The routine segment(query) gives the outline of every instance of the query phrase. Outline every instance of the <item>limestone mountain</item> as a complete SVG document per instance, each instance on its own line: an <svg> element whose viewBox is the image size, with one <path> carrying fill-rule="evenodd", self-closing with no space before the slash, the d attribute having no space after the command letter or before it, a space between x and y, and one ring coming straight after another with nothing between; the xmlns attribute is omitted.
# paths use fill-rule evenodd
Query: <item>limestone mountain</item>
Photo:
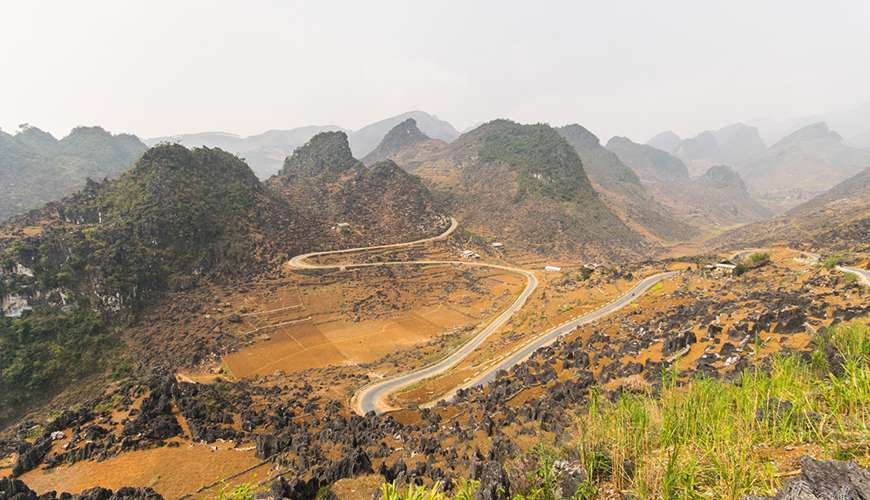
<svg viewBox="0 0 870 500"><path fill-rule="evenodd" d="M767 205L777 210L788 209L819 194L870 166L870 151L853 148L844 144L841 136L821 122L799 129L773 145L765 156L740 168L739 172L754 193Z"/></svg>
<svg viewBox="0 0 870 500"><path fill-rule="evenodd" d="M737 123L714 130L704 131L693 137L681 140L677 135L670 131L661 133L650 139L647 144L672 154L682 160L687 166L691 175L702 175L710 166L724 164L739 167L764 156L766 152L766 147L757 128L741 123Z"/></svg>
<svg viewBox="0 0 870 500"><path fill-rule="evenodd" d="M146 140L146 144L153 145L165 142L178 143L190 148L199 147L219 148L237 155L244 159L260 179L266 179L280 170L285 158L296 148L304 144L319 132L342 130L339 126L321 126L313 125L284 130L273 129L262 133L245 137L235 134L224 132L208 132L158 137Z"/></svg>
<svg viewBox="0 0 870 500"><path fill-rule="evenodd" d="M574 147L593 186L609 209L618 215L634 229L654 239L669 240L685 239L695 235L695 229L675 219L668 209L654 200L641 183L637 175L621 161L617 155L603 147L595 135L580 125L572 124L556 129L565 140Z"/></svg>
<svg viewBox="0 0 870 500"><path fill-rule="evenodd" d="M353 157L345 132L321 132L287 158L281 171L268 181L270 185L281 191L290 202L309 222L318 233L318 248L335 248L368 243L386 243L411 240L435 234L446 227L448 220L437 213L430 193L420 179L404 171L391 161L380 161L368 167Z"/></svg>
<svg viewBox="0 0 870 500"><path fill-rule="evenodd" d="M574 148L554 129L546 125L523 125L506 120L494 120L464 134L444 148L422 152L409 163L401 165L421 176L438 198L443 200L450 214L456 216L464 226L474 233L525 249L543 253L576 254L583 251L609 255L635 252L645 245L643 238L628 227L604 204L590 182L580 158Z"/></svg>
<svg viewBox="0 0 870 500"><path fill-rule="evenodd" d="M77 127L67 136L59 140L35 127L24 125L14 136L0 131L0 183L3 187L3 195L0 199L0 221L68 195L85 186L86 179L115 178L129 168L147 148L135 136L127 134L113 135L99 127Z"/></svg>
<svg viewBox="0 0 870 500"><path fill-rule="evenodd" d="M678 147L682 140L675 132L669 130L660 133L648 140L646 144L667 152L673 152Z"/></svg>
<svg viewBox="0 0 870 500"><path fill-rule="evenodd" d="M721 227L758 220L769 216L769 211L753 199L737 173L728 167L717 165L712 166L699 176L692 179L686 166L679 158L648 145L637 144L626 138L614 137L607 143L607 149L613 152L628 166L636 172L642 183L655 199L667 207L680 219L699 228Z"/></svg>
<svg viewBox="0 0 870 500"><path fill-rule="evenodd" d="M423 111L410 111L368 125L355 131L349 135L349 143L354 155L359 158L363 158L375 149L381 142L390 130L408 118L413 118L417 126L428 137L448 142L455 140L460 134L451 124Z"/></svg>
<svg viewBox="0 0 870 500"><path fill-rule="evenodd" d="M12 403L23 403L36 394L48 394L64 384L107 367L120 345L118 327L147 307L157 304L169 293L202 285L247 278L277 267L297 249L304 219L295 216L287 201L261 184L244 162L222 150L202 148L191 151L179 145L164 145L148 149L132 169L115 181L91 182L81 191L3 227L0 242L0 297L3 305L0 332L0 409Z"/></svg>
<svg viewBox="0 0 870 500"><path fill-rule="evenodd" d="M419 165L419 158L428 157L447 146L447 142L437 139L432 139L421 132L413 118L408 118L390 130L376 149L363 158L364 163L370 165L379 161L390 159L401 165L406 170L413 172Z"/></svg>
<svg viewBox="0 0 870 500"><path fill-rule="evenodd" d="M870 167L833 187L829 190L793 208L781 216L771 220L748 225L725 233L712 240L712 247L723 247L742 248L775 244L784 244L797 248L812 248L847 250L862 245L866 248L870 241L867 236L870 232Z"/></svg>
<svg viewBox="0 0 870 500"><path fill-rule="evenodd" d="M420 142L428 140L430 138L421 132L413 118L408 118L398 124L389 131L377 147L363 158L364 163L369 164L388 159L404 150L415 147Z"/></svg>

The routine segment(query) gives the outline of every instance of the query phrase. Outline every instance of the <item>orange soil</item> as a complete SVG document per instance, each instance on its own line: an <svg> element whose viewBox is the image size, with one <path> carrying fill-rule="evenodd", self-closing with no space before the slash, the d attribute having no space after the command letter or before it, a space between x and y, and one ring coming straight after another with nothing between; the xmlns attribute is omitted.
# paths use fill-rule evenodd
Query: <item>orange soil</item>
<svg viewBox="0 0 870 500"><path fill-rule="evenodd" d="M21 478L39 494L52 490L77 493L88 488L99 486L115 489L124 486L151 487L167 498L176 498L184 494L193 492L202 486L237 473L259 463L252 450L242 451L232 449L230 443L216 443L214 451L212 445L183 443L179 448L165 447L126 453L101 462L87 461L46 470L39 469L26 473ZM262 480L267 477L268 463L228 483L233 484ZM213 498L220 489L220 486L195 496L201 498Z"/></svg>

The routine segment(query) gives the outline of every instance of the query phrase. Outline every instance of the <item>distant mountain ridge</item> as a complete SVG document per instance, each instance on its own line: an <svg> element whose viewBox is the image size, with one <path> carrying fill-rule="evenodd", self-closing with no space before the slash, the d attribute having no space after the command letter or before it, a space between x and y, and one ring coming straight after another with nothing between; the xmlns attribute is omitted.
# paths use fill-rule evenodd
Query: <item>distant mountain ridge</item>
<svg viewBox="0 0 870 500"><path fill-rule="evenodd" d="M653 199L641 182L636 173L620 161L618 156L601 145L598 137L581 125L573 124L555 129L575 148L583 164L585 172L607 206L631 227L645 234L650 238L672 241L690 238L698 233L695 229L677 220L668 209Z"/></svg>
<svg viewBox="0 0 870 500"><path fill-rule="evenodd" d="M853 148L843 143L841 135L830 129L826 123L821 122L808 125L788 135L770 147L766 155L741 167L739 171L753 192L769 206L779 210L788 209L828 189L870 166L870 151Z"/></svg>
<svg viewBox="0 0 870 500"><path fill-rule="evenodd" d="M841 182L827 191L793 208L784 214L774 219L744 226L720 235L709 242L712 248L732 248L786 244L795 248L811 249L818 248L837 250L851 250L861 245L870 248L868 237L870 233L870 167Z"/></svg>
<svg viewBox="0 0 870 500"><path fill-rule="evenodd" d="M646 144L669 153L679 158L686 164L691 175L702 175L708 168L714 165L725 164L736 168L762 157L768 151L757 128L740 123L736 123L716 130L710 130L704 131L691 138L682 139L672 131L663 132L651 138Z"/></svg>
<svg viewBox="0 0 870 500"><path fill-rule="evenodd" d="M50 134L32 126L26 125L14 136L0 131L0 185L4 186L0 200L0 221L62 198L85 186L86 178L98 180L117 177L129 168L147 148L135 135L125 134L113 135L99 127L76 127L64 138L57 140Z"/></svg>
<svg viewBox="0 0 870 500"><path fill-rule="evenodd" d="M391 129L409 118L413 118L419 130L429 138L442 140L449 143L459 137L459 132L449 123L422 111L411 111L378 121L357 130L349 135L349 143L355 157L363 158L376 148Z"/></svg>
<svg viewBox="0 0 870 500"><path fill-rule="evenodd" d="M153 145L163 142L174 142L190 147L217 147L238 155L246 160L259 178L265 180L279 171L284 163L284 159L320 132L339 131L347 133L352 154L358 158L362 158L372 152L393 127L409 118L413 118L422 132L429 137L449 142L460 135L451 124L423 111L410 111L369 124L355 131L332 125L299 127L287 130L272 130L256 135L245 137L225 132L209 132L158 137L146 140L147 145Z"/></svg>
<svg viewBox="0 0 870 500"><path fill-rule="evenodd" d="M623 163L635 171L645 187L655 199L663 204L681 220L698 228L720 227L760 220L770 215L770 211L752 198L739 174L730 167L722 165L710 165L701 176L691 177L687 166L676 156L649 145L638 144L625 137L613 137L605 146L617 155Z"/></svg>

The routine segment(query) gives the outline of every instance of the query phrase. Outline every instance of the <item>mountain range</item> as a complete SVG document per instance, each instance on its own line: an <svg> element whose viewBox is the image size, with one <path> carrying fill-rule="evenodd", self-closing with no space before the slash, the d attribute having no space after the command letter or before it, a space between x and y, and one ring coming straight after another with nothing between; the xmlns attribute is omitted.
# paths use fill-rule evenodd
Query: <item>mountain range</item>
<svg viewBox="0 0 870 500"><path fill-rule="evenodd" d="M132 166L147 147L134 136L127 134L114 135L99 127L78 127L72 130L69 135L59 140L48 133L30 125L23 125L19 131L13 135L0 131L0 185L4 186L0 200L0 221L68 195L84 187L87 178L98 180L117 177Z"/></svg>
<svg viewBox="0 0 870 500"><path fill-rule="evenodd" d="M535 252L577 254L581 251L602 254L633 253L646 246L644 238L629 227L607 207L592 185L577 151L553 128L545 124L523 125L507 120L494 120L465 133L450 143L431 139L410 121L398 124L372 154L372 159L389 158L408 171L421 177L437 199L441 200L447 213L452 213L469 231L495 241L509 241L516 246Z"/></svg>
<svg viewBox="0 0 870 500"><path fill-rule="evenodd" d="M703 174L692 177L686 164L680 159L669 153L648 145L638 144L625 137L614 137L609 140L606 147L637 174L641 182L657 201L663 204L680 220L698 228L722 227L759 220L770 215L770 211L753 199L739 174L730 167L723 165L713 165L706 169Z"/></svg>
<svg viewBox="0 0 870 500"><path fill-rule="evenodd" d="M762 139L758 128L740 123L727 126L714 131L705 131L691 138L682 139L671 131L659 133L646 143L682 159L692 175L699 175L712 165L724 164L733 167L745 181L752 195L774 212L782 212L824 191L870 165L870 151L854 147L844 142L840 134L832 129L824 121L804 125L767 147Z"/></svg>
<svg viewBox="0 0 870 500"><path fill-rule="evenodd" d="M868 249L870 230L870 167L841 182L829 190L793 208L784 214L773 219L744 226L724 233L709 241L712 248L736 248L761 247L776 244L784 244L796 248L824 248L842 251L854 251L861 248Z"/></svg>
<svg viewBox="0 0 870 500"><path fill-rule="evenodd" d="M272 130L256 135L245 137L225 132L206 132L157 137L145 140L146 144L153 145L163 142L174 142L190 147L218 147L243 157L260 179L265 179L276 173L282 166L285 158L317 134L326 131L342 131L347 133L351 151L355 157L362 158L371 152L381 141L389 130L399 123L409 118L414 118L428 135L448 142L453 140L460 134L447 122L439 119L435 116L421 111L411 111L375 122L354 131L335 126L308 126L285 130Z"/></svg>

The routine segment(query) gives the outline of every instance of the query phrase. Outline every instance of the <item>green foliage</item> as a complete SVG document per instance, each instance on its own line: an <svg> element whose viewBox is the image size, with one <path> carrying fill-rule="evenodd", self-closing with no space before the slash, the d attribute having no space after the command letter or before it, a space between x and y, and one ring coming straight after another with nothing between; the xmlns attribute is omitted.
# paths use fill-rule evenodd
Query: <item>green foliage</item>
<svg viewBox="0 0 870 500"><path fill-rule="evenodd" d="M771 493L780 483L775 466L765 449L814 443L834 453L846 454L841 445L858 439L866 443L870 437L870 331L866 324L853 322L828 329L816 338L817 346L809 361L796 354L774 358L769 371L758 368L747 369L734 381L698 377L681 387L673 382L673 377L665 381L660 396L625 394L615 402L594 396L579 422L578 451L584 464L598 463L601 456L609 457L612 466L608 479L618 488L631 491L642 498L695 498L713 495L726 498L739 498L748 493ZM600 472L589 475L600 479ZM634 464L626 470L625 463Z"/></svg>
<svg viewBox="0 0 870 500"><path fill-rule="evenodd" d="M255 494L262 490L251 483L243 483L233 487L229 485L224 485L218 493L217 500L251 500Z"/></svg>
<svg viewBox="0 0 870 500"><path fill-rule="evenodd" d="M106 177L116 177L131 166L146 148L134 135L113 135L98 127L77 127L65 138L59 141L37 128L26 127L14 137L0 132L0 182L4 187L3 195L0 199L0 220L59 199L84 186L87 178L102 179Z"/></svg>
<svg viewBox="0 0 870 500"><path fill-rule="evenodd" d="M738 263L732 271L732 272L735 276L739 276L746 273L748 271L748 267L743 263Z"/></svg>
<svg viewBox="0 0 870 500"><path fill-rule="evenodd" d="M827 256L821 260L820 264L825 268L830 270L835 268L842 263L844 258L842 254L837 253Z"/></svg>
<svg viewBox="0 0 870 500"><path fill-rule="evenodd" d="M112 350L117 344L116 337L103 320L85 307L77 307L72 313L63 313L39 308L17 319L0 318L0 410L0 420L10 415L12 409L19 405L23 405L54 391L56 387L77 381L102 369L113 354Z"/></svg>
<svg viewBox="0 0 870 500"><path fill-rule="evenodd" d="M437 482L430 487L409 484L406 489L401 489L394 483L384 483L381 487L381 499L387 500L470 500L474 497L474 493L479 486L479 482L475 481L468 481L463 479L455 485L455 491L452 497L442 491L440 483Z"/></svg>
<svg viewBox="0 0 870 500"><path fill-rule="evenodd" d="M770 262L770 257L768 253L752 253L748 258L748 265L751 267L758 267L766 264Z"/></svg>
<svg viewBox="0 0 870 500"><path fill-rule="evenodd" d="M480 152L480 159L485 162L501 162L516 170L519 175L519 188L517 194L517 202L528 196L540 195L561 201L584 202L595 196L582 167L582 163L574 148L563 139L555 130L545 125L521 125L505 120L498 120L489 124L485 128L486 133Z"/></svg>

